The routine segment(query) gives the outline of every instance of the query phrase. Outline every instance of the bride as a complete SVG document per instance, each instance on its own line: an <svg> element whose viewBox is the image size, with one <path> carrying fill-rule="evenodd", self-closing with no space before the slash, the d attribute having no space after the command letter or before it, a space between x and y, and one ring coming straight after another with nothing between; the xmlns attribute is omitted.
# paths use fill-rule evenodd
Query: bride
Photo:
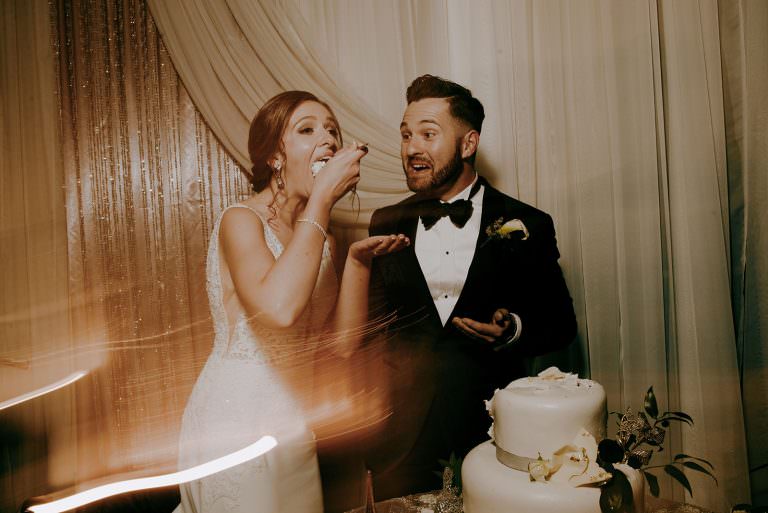
<svg viewBox="0 0 768 513"><path fill-rule="evenodd" d="M179 468L188 468L241 449L267 434L276 438L279 445L261 457L181 486L181 502L175 513L211 512L322 512L322 495L314 440L300 402L310 393L312 356L322 331L338 334L352 333L366 320L371 259L376 255L397 251L410 243L403 235L371 237L354 243L349 247L342 279L338 285L332 262L333 241L327 232L331 208L359 182L360 161L368 150L363 146L343 148L339 125L330 108L310 93L292 90L273 97L259 110L250 127L249 142L254 194L241 203L226 208L213 229L207 258L207 286L215 333L214 348L199 377L184 412L180 440ZM355 349L355 337L329 336L339 354L348 355Z"/></svg>

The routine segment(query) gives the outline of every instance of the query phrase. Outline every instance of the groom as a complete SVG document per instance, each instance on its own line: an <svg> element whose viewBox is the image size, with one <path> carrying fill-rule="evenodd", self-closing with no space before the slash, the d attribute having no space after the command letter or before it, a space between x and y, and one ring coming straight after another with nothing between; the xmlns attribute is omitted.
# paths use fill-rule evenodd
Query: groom
<svg viewBox="0 0 768 513"><path fill-rule="evenodd" d="M372 469L377 500L442 487L439 459L447 459L452 452L462 457L474 446L487 439L491 421L483 403L498 389L524 374L523 357L538 355L567 346L577 333L572 302L559 266L554 226L549 215L501 193L476 173L474 166L484 114L483 106L466 87L426 74L414 80L407 91L407 105L400 128L402 161L408 186L414 194L399 203L374 211L369 228L370 235L404 233L414 242L407 250L375 259L371 294L378 313L395 313L384 347L383 367L388 378L393 414L378 436L377 447L368 454L367 465Z"/></svg>

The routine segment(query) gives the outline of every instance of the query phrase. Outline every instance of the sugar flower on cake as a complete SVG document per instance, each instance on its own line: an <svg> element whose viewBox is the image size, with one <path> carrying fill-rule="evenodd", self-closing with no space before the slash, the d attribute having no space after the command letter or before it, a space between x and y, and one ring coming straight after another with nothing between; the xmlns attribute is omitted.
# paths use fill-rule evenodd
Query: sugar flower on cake
<svg viewBox="0 0 768 513"><path fill-rule="evenodd" d="M570 373L562 372L557 366L552 366L539 373L538 377L546 381L560 382L569 385L577 385L579 381L578 375L574 373Z"/></svg>
<svg viewBox="0 0 768 513"><path fill-rule="evenodd" d="M602 484L606 482L612 477L611 473L604 470L598 463L597 459L598 449L598 445L593 435L583 428L572 443L579 448L577 455L572 452L568 455L569 463L564 462L562 465L573 470L568 474L568 483L574 486L595 485Z"/></svg>
<svg viewBox="0 0 768 513"><path fill-rule="evenodd" d="M544 482L548 480L553 472L551 462L542 458L541 454L539 454L538 459L530 461L528 465L528 470L531 481Z"/></svg>
<svg viewBox="0 0 768 513"><path fill-rule="evenodd" d="M489 428L488 433L491 441L495 440L494 421L493 397L489 400L484 401L486 409L488 412L492 420L492 422ZM498 389L495 391L498 392Z"/></svg>
<svg viewBox="0 0 768 513"><path fill-rule="evenodd" d="M540 454L538 459L530 462L528 468L531 481L545 482L550 480L554 482L563 482L575 487L589 485L599 485L609 480L612 476L597 464L597 443L594 437L587 431L582 429L571 444L566 445L554 452L551 459L543 459Z"/></svg>

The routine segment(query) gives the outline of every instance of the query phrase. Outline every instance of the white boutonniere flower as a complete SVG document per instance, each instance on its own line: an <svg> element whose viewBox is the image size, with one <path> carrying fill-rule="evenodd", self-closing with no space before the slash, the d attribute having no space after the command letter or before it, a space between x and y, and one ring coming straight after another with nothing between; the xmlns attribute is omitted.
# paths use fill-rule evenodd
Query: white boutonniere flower
<svg viewBox="0 0 768 513"><path fill-rule="evenodd" d="M486 242L497 239L511 239L514 232L522 232L522 236L519 240L527 240L530 234L524 223L519 219L512 219L505 222L503 217L500 217L485 229L485 232L488 238L487 238Z"/></svg>

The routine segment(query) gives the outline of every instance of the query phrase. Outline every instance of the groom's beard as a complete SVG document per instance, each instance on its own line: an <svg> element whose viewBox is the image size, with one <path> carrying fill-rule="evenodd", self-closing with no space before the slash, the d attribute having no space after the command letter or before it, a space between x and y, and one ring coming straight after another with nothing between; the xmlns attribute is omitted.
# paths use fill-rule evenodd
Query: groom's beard
<svg viewBox="0 0 768 513"><path fill-rule="evenodd" d="M430 179L425 183L421 183L411 178L406 169L407 164L404 162L404 169L406 176L408 186L411 191L416 193L421 192L430 192L442 188L449 184L455 183L463 170L463 161L461 153L461 139L457 139L454 156L446 165L439 169L433 169L433 173Z"/></svg>

